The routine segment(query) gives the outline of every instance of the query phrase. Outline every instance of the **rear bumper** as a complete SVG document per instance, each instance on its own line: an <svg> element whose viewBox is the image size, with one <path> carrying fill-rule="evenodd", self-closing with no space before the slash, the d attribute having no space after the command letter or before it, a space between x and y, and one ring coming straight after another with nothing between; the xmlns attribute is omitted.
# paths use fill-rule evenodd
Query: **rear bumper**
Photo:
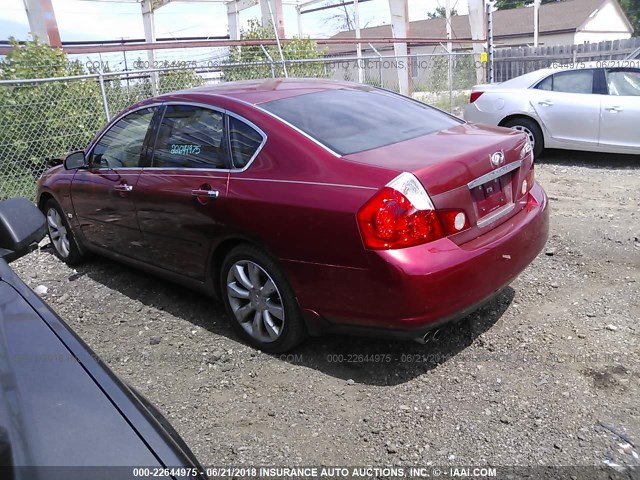
<svg viewBox="0 0 640 480"><path fill-rule="evenodd" d="M371 337L404 340L414 340L422 343L426 343L425 335L436 330L443 325L456 322L466 317L492 300L502 292L504 288L500 288L482 300L452 314L424 324L411 328L407 328L403 325L388 327L383 327L331 322L325 319L314 319L315 321L313 333L331 333Z"/></svg>
<svg viewBox="0 0 640 480"><path fill-rule="evenodd" d="M337 330L369 331L395 337L415 338L443 323L468 315L515 279L536 257L544 247L548 236L549 214L547 198L543 189L536 183L531 191L525 208L489 233L475 241L459 246L448 238L411 248L383 251L369 251L369 269L356 269L334 266L285 263L300 303L310 319L310 331Z"/></svg>

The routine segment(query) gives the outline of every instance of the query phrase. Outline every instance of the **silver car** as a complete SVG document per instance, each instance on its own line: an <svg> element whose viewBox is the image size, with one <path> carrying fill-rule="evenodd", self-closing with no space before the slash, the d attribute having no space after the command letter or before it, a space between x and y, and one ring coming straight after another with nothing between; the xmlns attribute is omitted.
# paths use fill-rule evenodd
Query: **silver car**
<svg viewBox="0 0 640 480"><path fill-rule="evenodd" d="M539 156L544 148L572 149L602 152L640 154L640 60L614 60L561 65L529 73L499 84L473 86L469 105L465 108L464 117L467 121L514 128L526 132L533 147L535 156Z"/></svg>

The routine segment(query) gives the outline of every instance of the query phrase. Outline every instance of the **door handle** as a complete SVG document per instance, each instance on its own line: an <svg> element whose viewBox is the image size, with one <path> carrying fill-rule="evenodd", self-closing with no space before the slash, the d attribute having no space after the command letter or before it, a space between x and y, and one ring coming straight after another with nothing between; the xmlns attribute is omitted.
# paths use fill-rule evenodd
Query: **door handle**
<svg viewBox="0 0 640 480"><path fill-rule="evenodd" d="M114 190L121 192L130 192L133 190L133 186L125 184L119 184L121 185L116 185L112 188L114 188Z"/></svg>
<svg viewBox="0 0 640 480"><path fill-rule="evenodd" d="M606 110L613 113L618 113L623 111L624 110L617 106L613 106L611 107L607 107Z"/></svg>
<svg viewBox="0 0 640 480"><path fill-rule="evenodd" d="M549 101L543 100L544 101L539 101L538 104L542 106L553 106L553 103Z"/></svg>
<svg viewBox="0 0 640 480"><path fill-rule="evenodd" d="M212 190L198 189L194 189L196 190L192 190L192 196L198 197L217 198L219 195L219 191Z"/></svg>

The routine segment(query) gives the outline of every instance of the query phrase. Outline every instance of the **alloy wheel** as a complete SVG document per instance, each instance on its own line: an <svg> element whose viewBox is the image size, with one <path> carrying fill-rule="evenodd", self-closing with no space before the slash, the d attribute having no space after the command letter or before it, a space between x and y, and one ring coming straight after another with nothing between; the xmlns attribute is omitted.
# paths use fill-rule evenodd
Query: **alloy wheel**
<svg viewBox="0 0 640 480"><path fill-rule="evenodd" d="M256 263L246 260L239 260L232 265L227 276L227 295L231 309L237 321L248 334L257 341L268 343L276 341L282 333L285 320L284 308L281 295L275 283L266 271Z"/></svg>
<svg viewBox="0 0 640 480"><path fill-rule="evenodd" d="M526 126L519 125L515 125L511 127L512 129L520 131L526 134L527 137L533 150L535 150L535 137L532 131L525 127Z"/></svg>
<svg viewBox="0 0 640 480"><path fill-rule="evenodd" d="M56 250L63 257L68 257L70 253L70 246L68 234L62 218L59 213L55 208L49 208L47 212L47 220L48 232Z"/></svg>

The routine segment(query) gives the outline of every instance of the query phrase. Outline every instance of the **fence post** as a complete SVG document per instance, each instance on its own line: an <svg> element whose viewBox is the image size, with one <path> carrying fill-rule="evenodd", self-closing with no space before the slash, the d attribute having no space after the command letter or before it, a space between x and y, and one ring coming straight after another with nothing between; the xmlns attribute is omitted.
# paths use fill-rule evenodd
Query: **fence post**
<svg viewBox="0 0 640 480"><path fill-rule="evenodd" d="M99 76L98 77L101 93L106 120L108 123L110 120L110 113L107 99L105 87L104 83L104 79L102 70L98 71Z"/></svg>
<svg viewBox="0 0 640 480"><path fill-rule="evenodd" d="M448 51L448 78L449 100L449 113L453 112L452 111L453 101L453 56L452 51Z"/></svg>

